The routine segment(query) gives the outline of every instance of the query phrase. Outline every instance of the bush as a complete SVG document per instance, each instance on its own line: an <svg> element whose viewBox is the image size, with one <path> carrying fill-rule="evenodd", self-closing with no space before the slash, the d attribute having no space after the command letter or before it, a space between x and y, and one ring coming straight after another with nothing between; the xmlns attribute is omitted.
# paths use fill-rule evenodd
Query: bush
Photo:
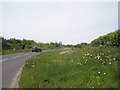
<svg viewBox="0 0 120 90"><path fill-rule="evenodd" d="M110 33L106 35L100 36L100 37L96 39L91 42L91 46L97 46L101 45L106 46L114 46L119 47L120 45L120 30L116 30L116 31Z"/></svg>

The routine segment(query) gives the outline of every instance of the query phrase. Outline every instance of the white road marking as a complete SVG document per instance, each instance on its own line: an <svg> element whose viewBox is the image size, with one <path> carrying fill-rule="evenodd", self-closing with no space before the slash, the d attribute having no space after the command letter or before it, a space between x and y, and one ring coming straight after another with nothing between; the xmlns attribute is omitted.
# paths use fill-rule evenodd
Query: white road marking
<svg viewBox="0 0 120 90"><path fill-rule="evenodd" d="M12 57L12 58L16 58L21 56L14 56L16 57Z"/></svg>
<svg viewBox="0 0 120 90"><path fill-rule="evenodd" d="M8 60L8 58L1 60L1 62L4 61Z"/></svg>
<svg viewBox="0 0 120 90"><path fill-rule="evenodd" d="M20 55L16 56L11 58L16 58L22 56ZM0 62L8 60L8 58L5 59L1 60L0 61Z"/></svg>

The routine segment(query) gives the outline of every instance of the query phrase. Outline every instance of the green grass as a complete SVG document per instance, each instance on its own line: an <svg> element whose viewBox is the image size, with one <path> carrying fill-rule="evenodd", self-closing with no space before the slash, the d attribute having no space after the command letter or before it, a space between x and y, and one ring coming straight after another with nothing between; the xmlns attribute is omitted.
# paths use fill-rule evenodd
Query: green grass
<svg viewBox="0 0 120 90"><path fill-rule="evenodd" d="M16 51L10 50L2 50L2 53L1 54L3 55L15 53L24 52L28 52L32 50L30 49L25 49L23 50L14 50Z"/></svg>
<svg viewBox="0 0 120 90"><path fill-rule="evenodd" d="M44 50L56 49L60 49L64 47L51 47L47 46L49 47L45 46L40 48L42 48Z"/></svg>
<svg viewBox="0 0 120 90"><path fill-rule="evenodd" d="M120 59L120 57L118 57L118 48L114 47L106 47L108 48L104 48L102 51L98 49L94 50L93 50L90 48L74 49L76 48L69 48L53 51L43 53L39 55L35 56L26 62L25 66L23 69L23 70L19 83L19 88L118 88L118 59Z"/></svg>

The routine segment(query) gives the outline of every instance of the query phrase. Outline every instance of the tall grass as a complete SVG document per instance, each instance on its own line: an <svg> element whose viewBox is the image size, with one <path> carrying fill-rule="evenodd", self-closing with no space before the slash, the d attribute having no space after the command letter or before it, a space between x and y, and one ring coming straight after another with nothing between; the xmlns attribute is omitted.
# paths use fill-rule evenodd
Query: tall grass
<svg viewBox="0 0 120 90"><path fill-rule="evenodd" d="M118 48L114 47L107 47L101 50L99 49L92 50L94 49L88 48L77 49L73 48L67 48L59 50L47 52L41 54L34 57L27 61L23 70L19 83L19 87L22 88L66 88L118 88L118 61L120 58L119 56L118 58Z"/></svg>

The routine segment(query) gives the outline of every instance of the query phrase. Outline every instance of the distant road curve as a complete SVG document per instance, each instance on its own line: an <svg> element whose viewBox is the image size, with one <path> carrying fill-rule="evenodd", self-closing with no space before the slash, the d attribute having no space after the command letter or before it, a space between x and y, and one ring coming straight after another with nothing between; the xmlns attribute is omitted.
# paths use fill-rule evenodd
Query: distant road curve
<svg viewBox="0 0 120 90"><path fill-rule="evenodd" d="M2 88L14 88L12 87L11 87L13 82L16 75L20 69L24 64L26 61L27 60L33 56L40 54L40 52L25 52L21 53L16 53L12 54L2 55L2 61L1 59L2 65ZM43 52L47 52L50 51L55 50L57 49L52 49L50 50L43 50Z"/></svg>

